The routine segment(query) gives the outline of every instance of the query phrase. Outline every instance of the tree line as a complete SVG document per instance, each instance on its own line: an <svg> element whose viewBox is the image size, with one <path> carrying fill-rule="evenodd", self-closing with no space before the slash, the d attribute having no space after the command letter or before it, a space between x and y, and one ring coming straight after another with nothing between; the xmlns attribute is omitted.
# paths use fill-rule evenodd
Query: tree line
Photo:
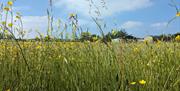
<svg viewBox="0 0 180 91"><path fill-rule="evenodd" d="M48 36L46 36L42 38L37 37L39 38L27 39L23 39L17 38L17 40L33 40L37 41L41 40L50 41L50 40L63 41L69 42L73 41L82 42L87 41L94 42L99 40L103 40L107 42L111 42L114 39L121 39L127 41L125 40L129 40L138 41L138 39L142 39L143 38L139 38L127 33L125 30L126 29L112 29L111 31L104 35L106 36L103 37L96 34L92 34L88 31L82 32L81 33L79 37L80 38L72 39L67 39L55 38ZM157 40L166 41L172 41L176 36L180 35L180 32L174 34L170 34L164 35L166 34L157 35L153 36L155 35L150 35L153 39L153 41L159 41ZM8 40L13 39L13 36L9 34L6 34L2 32L0 32L0 38L1 40L6 39Z"/></svg>

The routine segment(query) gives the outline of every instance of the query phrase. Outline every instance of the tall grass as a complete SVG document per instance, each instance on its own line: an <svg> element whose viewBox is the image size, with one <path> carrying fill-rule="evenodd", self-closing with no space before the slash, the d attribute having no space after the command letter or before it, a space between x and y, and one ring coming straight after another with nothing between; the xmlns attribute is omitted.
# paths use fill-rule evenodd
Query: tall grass
<svg viewBox="0 0 180 91"><path fill-rule="evenodd" d="M175 42L141 43L137 42L129 43L110 43L103 41L105 43L97 42L92 43L90 42L67 42L45 41L41 38L40 41L18 41L14 32L17 31L21 34L20 39L22 39L24 34L23 23L21 19L21 16L18 12L16 15L16 21L18 26L13 25L15 23L13 19L14 17L13 11L7 9L2 10L5 15L5 20L0 20L3 22L0 26L3 34L3 38L7 38L9 34L13 36L11 40L6 40L4 39L0 41L0 90L5 91L162 91L180 91L180 85L180 44ZM53 20L52 0L50 0L50 7L47 11L48 15L48 22L47 37L51 36L54 30L53 25L54 18ZM73 14L73 18L71 22L73 37L75 38L76 34L79 30L77 20L77 16ZM104 37L103 30L95 18L93 18L95 22L98 26L103 37ZM8 24L8 16L10 12L12 21ZM68 26L65 23L65 27L62 33L65 32ZM9 9L13 9L11 5L8 5ZM12 26L8 25L12 24Z"/></svg>
<svg viewBox="0 0 180 91"><path fill-rule="evenodd" d="M76 43L72 42L68 43L56 42L24 42L23 49L26 57L31 70L28 70L19 51L20 51L13 43L9 42L7 45L7 50L0 50L0 89L4 91L5 90L9 89L17 91L85 91L126 91L124 90L132 91L136 90L137 91L180 91L180 79L179 75L180 65L180 45L177 43L171 43L151 44L139 43L117 44L111 44L111 47L108 47L101 43ZM4 41L1 41L0 49L4 49ZM140 84L139 81L144 80L147 82L144 84ZM131 82L136 82L136 84L131 84ZM7 55L3 54L6 52Z"/></svg>

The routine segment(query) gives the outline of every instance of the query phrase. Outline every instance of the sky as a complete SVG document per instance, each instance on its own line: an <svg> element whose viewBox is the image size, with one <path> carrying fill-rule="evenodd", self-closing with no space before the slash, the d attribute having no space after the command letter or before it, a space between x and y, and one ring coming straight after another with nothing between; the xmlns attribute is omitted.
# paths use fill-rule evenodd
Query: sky
<svg viewBox="0 0 180 91"><path fill-rule="evenodd" d="M170 6L171 0L103 0L107 3L105 3L105 8L103 7L104 5L101 1L102 0L93 0L95 6L99 8L100 8L100 10L101 16L98 16L103 21L102 23L106 24L106 28L104 30L105 33L109 32L112 28L125 29L127 33L137 37L144 37L150 35L158 35L163 33L168 34L174 34L172 33L180 32L180 17L179 17L175 20L167 27L167 25L168 21L172 19L176 14L176 9ZM90 0L54 0L53 3L53 14L56 20L59 19L67 23L69 22L68 18L70 13L74 13L78 15L79 24L85 31L87 27L91 33L95 34L99 34L99 32L95 23L93 22L91 17L96 17L97 15L94 12L95 8L93 6L90 11L90 7L88 1ZM22 13L23 17L23 21L25 29L28 30L32 29L32 33L31 33L26 37L33 37L36 35L35 30L38 30L43 33L46 33L47 27L47 13L46 13L48 6L49 5L48 0L16 0L13 7L14 11L18 11ZM176 0L177 3L180 7L180 0ZM0 2L6 2L9 0L0 0Z"/></svg>

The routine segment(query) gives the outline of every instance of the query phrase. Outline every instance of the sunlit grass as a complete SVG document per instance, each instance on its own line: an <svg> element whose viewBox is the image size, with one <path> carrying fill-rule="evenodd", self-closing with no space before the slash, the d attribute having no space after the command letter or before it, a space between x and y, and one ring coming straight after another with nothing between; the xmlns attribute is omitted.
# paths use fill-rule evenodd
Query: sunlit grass
<svg viewBox="0 0 180 91"><path fill-rule="evenodd" d="M24 38L26 32L23 28L22 16L19 12L13 13L13 2L9 1L3 6L2 4L2 13L1 18L0 31L2 34L2 40L0 40L0 90L5 91L180 91L180 42L180 36L176 36L173 42L164 42L160 41L154 42L152 37L144 42L110 42L103 40L105 36L103 29L96 18L92 18L97 25L100 30L101 37L95 36L92 38L93 42L86 41L82 42L58 42L52 38L51 39L53 30L52 0L50 0L50 9L47 9L48 17L48 24L47 35L43 36L42 34L38 32L39 36L34 40L28 40L18 41ZM67 27L71 29L72 27L72 39L76 39L78 30L77 14L70 14L70 27L65 23L62 31L59 25L60 35L62 39L65 32L67 34ZM113 36L117 34L117 31L112 31ZM176 15L176 18L180 16L179 11Z"/></svg>
<svg viewBox="0 0 180 91"><path fill-rule="evenodd" d="M5 47L3 40L0 46L2 50L0 50L0 89L4 90L9 89L20 91L28 90L33 91L45 90L52 91L71 91L78 90L82 91L86 90L91 91L99 91L126 90L149 91L157 91L161 90L172 91L176 91L180 90L179 86L180 82L179 72L180 68L180 45L177 43L165 43L161 42L160 44L152 43L144 44L146 43L133 43L121 44L117 43L111 44L113 46L109 47L101 43L95 43L85 42L87 43L71 42L68 43L64 42L24 42L20 43L23 49L23 51L30 67L30 70L28 70L18 49L12 42L8 42Z"/></svg>

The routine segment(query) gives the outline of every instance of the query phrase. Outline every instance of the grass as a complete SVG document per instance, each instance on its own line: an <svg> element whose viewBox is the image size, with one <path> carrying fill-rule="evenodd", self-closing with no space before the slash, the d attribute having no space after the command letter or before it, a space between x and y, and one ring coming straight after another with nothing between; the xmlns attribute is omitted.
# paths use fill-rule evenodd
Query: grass
<svg viewBox="0 0 180 91"><path fill-rule="evenodd" d="M5 91L180 91L180 43L176 42L167 42L147 43L138 42L126 43L109 43L109 46L105 45L106 41L104 43L96 42L56 42L52 40L48 42L40 39L44 38L38 31L38 34L43 38L37 38L42 41L27 41L25 42L17 40L17 33L19 38L19 39L23 39L25 35L25 31L23 28L22 16L18 11L15 15L12 7L14 2L10 1L6 4L6 8L1 5L2 9L0 28L2 35L2 39L0 42L0 90ZM72 16L71 14L70 26L66 25L61 29L60 25L57 26L61 36L63 38L64 33L66 33L68 28L72 29L72 36L74 40L78 31L79 27L77 21L77 14ZM50 0L50 8L47 9L48 17L48 22L47 35L45 38L50 39L52 33L54 28L53 27L52 0ZM100 30L103 38L104 38L103 30L97 19L92 18ZM176 37L178 38L174 40L179 40L180 37ZM13 40L4 40L9 38ZM5 17L5 20L2 18Z"/></svg>
<svg viewBox="0 0 180 91"><path fill-rule="evenodd" d="M101 43L93 43L87 42L83 43L75 42L20 42L24 54L30 68L29 71L26 64L25 64L20 51L14 42L1 41L0 46L1 47L0 54L0 89L4 91L5 90L10 89L13 91L126 91L124 90L133 91L180 91L180 64L180 44L171 42L167 43L166 42L154 43L112 43L110 47L108 47ZM147 82L144 84L140 84L139 82L141 79ZM136 82L136 84L131 84L131 82Z"/></svg>

